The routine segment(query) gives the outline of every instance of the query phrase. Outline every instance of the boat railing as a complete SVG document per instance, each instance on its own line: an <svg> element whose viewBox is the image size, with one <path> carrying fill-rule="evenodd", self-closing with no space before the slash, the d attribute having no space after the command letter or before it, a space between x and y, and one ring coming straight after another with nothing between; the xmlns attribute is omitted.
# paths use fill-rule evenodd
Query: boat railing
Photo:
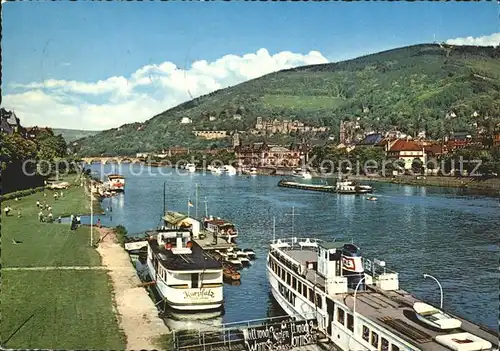
<svg viewBox="0 0 500 351"><path fill-rule="evenodd" d="M386 267L385 262L380 260L376 259L371 260L366 258L362 258L363 266L365 272L370 274L373 278L376 278L382 274L393 273L393 274L397 274L397 272Z"/></svg>
<svg viewBox="0 0 500 351"><path fill-rule="evenodd" d="M325 242L320 239L308 238L288 237L284 238L275 239L271 240L271 244L275 246L275 247L291 249L306 248L317 248L319 243Z"/></svg>

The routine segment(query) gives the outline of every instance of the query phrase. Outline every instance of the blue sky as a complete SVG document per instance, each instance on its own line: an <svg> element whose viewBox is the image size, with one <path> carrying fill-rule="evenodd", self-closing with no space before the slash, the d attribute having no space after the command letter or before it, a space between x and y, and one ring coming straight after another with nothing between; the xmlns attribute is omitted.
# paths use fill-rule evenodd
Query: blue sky
<svg viewBox="0 0 500 351"><path fill-rule="evenodd" d="M240 2L108 2L18 2L3 4L3 71L4 93L8 94L18 92L10 85L45 81L50 79L93 83L111 77L128 77L143 66L170 62L182 69L188 69L193 61L204 60L212 62L228 54L241 56L265 48L271 55L284 51L306 54L312 50L319 51L328 61L336 61L401 46L433 41L434 33L439 41L460 37L480 37L500 32L497 2L460 3L424 2L407 3L393 2L330 2L326 3Z"/></svg>

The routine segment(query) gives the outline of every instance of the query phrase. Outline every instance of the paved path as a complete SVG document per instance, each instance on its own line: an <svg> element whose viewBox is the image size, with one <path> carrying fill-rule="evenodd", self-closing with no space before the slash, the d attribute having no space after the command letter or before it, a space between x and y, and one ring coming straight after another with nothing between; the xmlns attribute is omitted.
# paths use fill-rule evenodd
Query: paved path
<svg viewBox="0 0 500 351"><path fill-rule="evenodd" d="M159 349L154 340L162 334L169 333L169 329L158 316L158 311L153 301L143 287L137 287L141 282L137 275L136 271L130 261L129 255L120 245L116 243L116 238L112 230L107 228L101 228L97 231L100 233L101 241L97 250L101 255L103 265L107 268L113 284L116 306L118 314L119 324L126 336L127 342L126 350L150 350Z"/></svg>

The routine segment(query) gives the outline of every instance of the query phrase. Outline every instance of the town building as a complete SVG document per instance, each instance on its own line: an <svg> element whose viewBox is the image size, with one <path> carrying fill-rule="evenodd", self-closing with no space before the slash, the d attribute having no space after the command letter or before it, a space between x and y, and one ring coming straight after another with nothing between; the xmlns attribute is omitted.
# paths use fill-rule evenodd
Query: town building
<svg viewBox="0 0 500 351"><path fill-rule="evenodd" d="M208 140L218 139L222 139L227 137L229 132L220 130L218 131L205 131L195 130L193 132L195 136Z"/></svg>
<svg viewBox="0 0 500 351"><path fill-rule="evenodd" d="M0 127L2 133L8 134L12 134L17 133L24 134L25 130L20 124L20 120L13 111L8 111L2 107L0 110L1 123Z"/></svg>
<svg viewBox="0 0 500 351"><path fill-rule="evenodd" d="M386 144L387 157L388 159L397 160L404 160L404 169L411 169L414 161L416 159L420 160L424 165L426 162L426 154L424 148L420 143L413 141L405 139L397 139Z"/></svg>
<svg viewBox="0 0 500 351"><path fill-rule="evenodd" d="M32 127L28 127L24 130L26 130L26 138L33 140L34 139L42 132L53 133L52 129L48 127L41 127L36 126Z"/></svg>
<svg viewBox="0 0 500 351"><path fill-rule="evenodd" d="M306 151L302 146L298 144L287 147L276 145L269 145L264 142L262 143L255 143L248 145L241 145L235 148L235 153L239 164L243 166L266 167L281 167L292 168L299 167L301 161L306 155Z"/></svg>
<svg viewBox="0 0 500 351"><path fill-rule="evenodd" d="M191 119L187 117L183 117L180 122L182 124L191 124L192 122L192 120Z"/></svg>

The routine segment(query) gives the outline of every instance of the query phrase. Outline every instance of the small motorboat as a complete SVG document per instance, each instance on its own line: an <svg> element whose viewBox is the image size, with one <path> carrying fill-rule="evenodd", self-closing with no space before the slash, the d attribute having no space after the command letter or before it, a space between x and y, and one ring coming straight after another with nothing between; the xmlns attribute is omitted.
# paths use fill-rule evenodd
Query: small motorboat
<svg viewBox="0 0 500 351"><path fill-rule="evenodd" d="M251 261L248 258L244 257L240 257L239 259L241 263L241 264L243 267L247 267L251 265Z"/></svg>
<svg viewBox="0 0 500 351"><path fill-rule="evenodd" d="M369 196L368 198L367 196L367 200L372 201L377 201L377 197L373 196Z"/></svg>
<svg viewBox="0 0 500 351"><path fill-rule="evenodd" d="M437 329L442 330L456 329L461 327L461 321L432 306L422 302L416 302L413 306L413 310L414 310L418 319L422 322Z"/></svg>
<svg viewBox="0 0 500 351"><path fill-rule="evenodd" d="M248 248L242 250L244 251L242 252L246 253L247 257L252 260L256 258L256 254L255 253L252 249Z"/></svg>
<svg viewBox="0 0 500 351"><path fill-rule="evenodd" d="M240 273L228 267L225 267L223 270L223 277L226 281L235 282L233 281L238 281L242 278L241 277Z"/></svg>

